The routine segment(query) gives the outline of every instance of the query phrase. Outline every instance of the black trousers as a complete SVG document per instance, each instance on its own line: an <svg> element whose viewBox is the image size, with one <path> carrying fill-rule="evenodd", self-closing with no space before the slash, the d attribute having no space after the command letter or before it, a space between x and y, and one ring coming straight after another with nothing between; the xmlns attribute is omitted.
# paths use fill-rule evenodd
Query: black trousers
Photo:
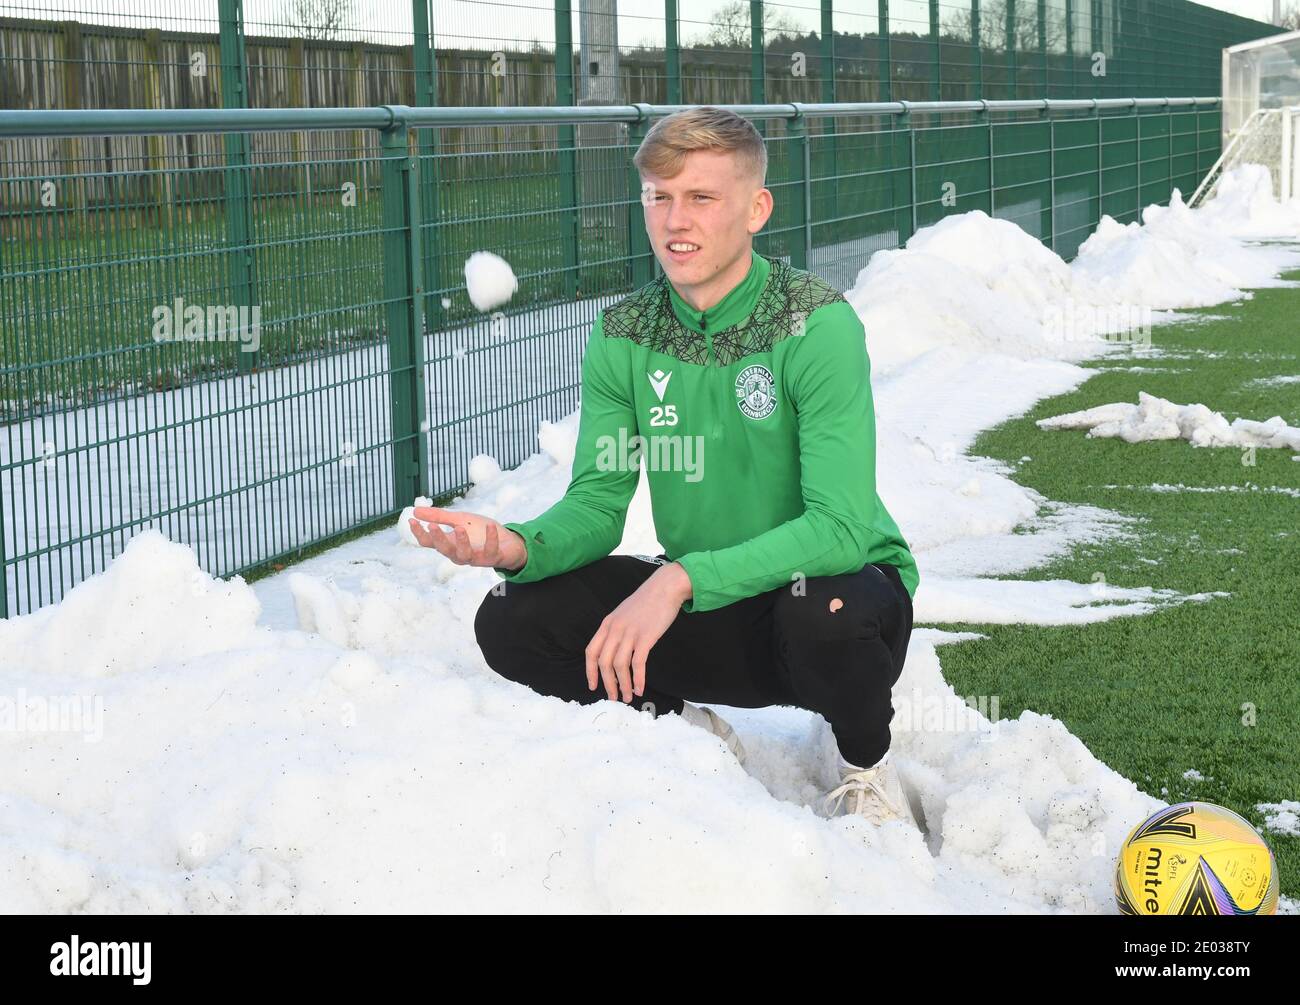
<svg viewBox="0 0 1300 1005"><path fill-rule="evenodd" d="M633 697L632 706L655 715L681 711L683 700L751 708L788 704L819 713L830 723L843 758L857 765L874 765L890 747L891 689L901 673L912 629L912 602L894 566L868 564L856 573L809 578L706 612L680 613L647 656L645 695ZM476 639L491 669L540 693L586 704L608 699L602 682L594 692L587 688L584 653L603 619L666 561L667 557L609 556L578 569L534 583L499 583L483 599L475 619Z"/></svg>

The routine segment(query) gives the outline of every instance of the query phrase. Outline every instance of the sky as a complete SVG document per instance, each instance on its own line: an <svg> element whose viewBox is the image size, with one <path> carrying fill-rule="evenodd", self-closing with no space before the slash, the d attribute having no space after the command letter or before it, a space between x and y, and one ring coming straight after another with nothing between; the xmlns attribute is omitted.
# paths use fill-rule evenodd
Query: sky
<svg viewBox="0 0 1300 1005"><path fill-rule="evenodd" d="M1213 0L1213 2L1203 2L1202 6L1207 6L1263 21L1271 22L1272 16L1272 0ZM1283 13L1294 4L1283 1L1282 7Z"/></svg>

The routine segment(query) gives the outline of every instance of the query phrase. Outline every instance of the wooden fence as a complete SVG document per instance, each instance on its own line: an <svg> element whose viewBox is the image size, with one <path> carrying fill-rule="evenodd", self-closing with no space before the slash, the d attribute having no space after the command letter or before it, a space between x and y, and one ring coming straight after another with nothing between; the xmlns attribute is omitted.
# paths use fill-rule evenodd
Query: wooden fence
<svg viewBox="0 0 1300 1005"><path fill-rule="evenodd" d="M0 108L221 108L220 52L218 34L0 18ZM312 39L249 36L245 42L251 107L369 106L416 102L412 47ZM33 205L34 184L52 177L79 176L64 205L87 209L97 201L86 176L199 168L222 164L222 138L214 135L0 139L0 217ZM500 62L490 50L439 48L436 53L439 106L545 106L557 100L553 53L539 46L530 52L506 52ZM255 134L250 140L253 163L326 163L335 159L371 159L379 154L373 131ZM737 104L751 101L750 51L687 50L681 50L682 94L690 103ZM443 152L472 153L555 149L556 127L543 125L440 129L439 146ZM621 93L627 101L667 102L664 53L652 50L620 55ZM883 91L869 56L843 62L837 82L839 101L881 101ZM820 101L818 80L777 75L768 82L768 101ZM928 40L904 36L891 39L896 67L931 58ZM893 80L893 96L922 100L929 96L924 81ZM784 48L804 47L816 53L816 39L783 39ZM778 49L769 54L773 66L784 65L790 56ZM963 97L961 81L952 80L947 97ZM860 40L863 53L874 53L874 39ZM157 186L156 179L141 179L141 185ZM473 168L449 163L448 171Z"/></svg>

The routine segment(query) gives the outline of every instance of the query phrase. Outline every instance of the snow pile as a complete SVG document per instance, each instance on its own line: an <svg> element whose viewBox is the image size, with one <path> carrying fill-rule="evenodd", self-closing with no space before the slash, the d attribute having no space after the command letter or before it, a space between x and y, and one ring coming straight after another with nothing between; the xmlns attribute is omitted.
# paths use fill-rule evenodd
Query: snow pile
<svg viewBox="0 0 1300 1005"><path fill-rule="evenodd" d="M1198 447L1278 448L1300 451L1300 427L1288 426L1279 415L1264 422L1238 418L1229 423L1223 415L1202 404L1181 405L1140 391L1138 404L1117 402L1039 420L1036 425L1045 430L1086 429L1089 437L1118 437L1129 443L1183 438Z"/></svg>
<svg viewBox="0 0 1300 1005"><path fill-rule="evenodd" d="M237 579L229 582L211 578L199 568L193 549L170 542L155 532L135 536L124 551L98 579L97 588L70 592L61 603L44 608L24 617L0 620L0 647L5 667L21 667L33 673L71 673L80 677L100 677L138 671L172 660L180 653L197 656L223 653L245 641L260 612L260 605Z"/></svg>
<svg viewBox="0 0 1300 1005"><path fill-rule="evenodd" d="M1221 233L1240 238L1294 238L1300 231L1300 199L1293 198L1284 204L1275 197L1270 169L1265 165L1249 163L1239 165L1224 175L1217 186L1214 198L1197 209L1198 216Z"/></svg>
<svg viewBox="0 0 1300 1005"><path fill-rule="evenodd" d="M1244 288L1285 284L1273 278L1279 270L1300 265L1300 256L1294 249L1253 247L1226 236L1216 220L1233 211L1258 213L1248 219L1262 227L1272 211L1264 204L1214 210L1217 200L1198 210L1188 208L1175 188L1169 206L1150 205L1142 211L1142 223L1120 224L1106 215L1069 264L1013 222L975 211L950 216L915 233L902 248L876 251L845 296L864 320L873 367L886 371L939 346L1025 358L1081 360L1101 355L1128 331L1128 342L1149 335L1148 326L1170 318L1164 312L1238 299ZM1245 183L1230 171L1227 193L1233 197ZM1300 220L1287 231L1293 239L1300 237Z"/></svg>
<svg viewBox="0 0 1300 1005"><path fill-rule="evenodd" d="M937 347L955 347L974 352L994 352L1021 357L1088 358L1100 350L1094 343L1053 338L1045 320L1051 309L1068 301L1071 294L1070 266L1013 222L991 217L979 210L950 216L914 234L903 248L877 250L845 296L863 320L873 367L885 370Z"/></svg>
<svg viewBox="0 0 1300 1005"><path fill-rule="evenodd" d="M1122 226L1109 216L1103 217L1096 231L1083 242L1070 268L1077 281L1080 297L1085 303L1139 305L1152 311L1207 306L1239 298L1242 288L1279 285L1273 278L1279 270L1300 264L1293 249L1252 247L1226 236L1202 211L1188 208L1175 188L1168 206L1150 205L1142 211L1142 225L1134 222ZM1299 227L1292 236L1300 236Z"/></svg>
<svg viewBox="0 0 1300 1005"><path fill-rule="evenodd" d="M290 575L300 612L323 633L256 625L257 600L244 582L203 580L204 594L224 617L190 621L168 652L97 681L104 712L99 737L47 730L4 731L0 898L10 911L709 911L1109 911L1111 857L1129 827L1160 804L1098 762L1058 721L1031 713L993 727L945 684L933 646L944 634L919 631L900 684L895 748L932 833L930 841L898 825L876 831L858 818L823 819L814 807L828 786L828 733L818 718L790 708L739 712L753 774L747 774L715 738L673 716L655 720L614 702L584 707L532 695L483 668L471 636L474 611L494 579L487 569L448 569L438 556L402 546L394 535L378 548L349 544L352 559L330 558L354 577L302 591L317 576ZM113 645L119 629L109 620L73 621L84 610L123 604L143 623L161 626L177 606L149 584L188 581L195 567L188 551L147 530L131 541L111 572L87 579L44 619L45 629L79 638L89 652ZM34 695L86 691L79 666L31 665L6 655L6 681Z"/></svg>

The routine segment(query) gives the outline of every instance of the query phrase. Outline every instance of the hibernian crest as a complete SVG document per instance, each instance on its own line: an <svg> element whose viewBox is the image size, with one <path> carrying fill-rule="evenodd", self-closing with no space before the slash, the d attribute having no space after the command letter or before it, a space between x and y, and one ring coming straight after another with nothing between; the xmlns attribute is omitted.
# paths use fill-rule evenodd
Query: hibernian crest
<svg viewBox="0 0 1300 1005"><path fill-rule="evenodd" d="M753 364L742 369L735 382L736 396L740 410L750 419L761 419L771 414L778 404L774 392L774 376L767 367L760 364Z"/></svg>

